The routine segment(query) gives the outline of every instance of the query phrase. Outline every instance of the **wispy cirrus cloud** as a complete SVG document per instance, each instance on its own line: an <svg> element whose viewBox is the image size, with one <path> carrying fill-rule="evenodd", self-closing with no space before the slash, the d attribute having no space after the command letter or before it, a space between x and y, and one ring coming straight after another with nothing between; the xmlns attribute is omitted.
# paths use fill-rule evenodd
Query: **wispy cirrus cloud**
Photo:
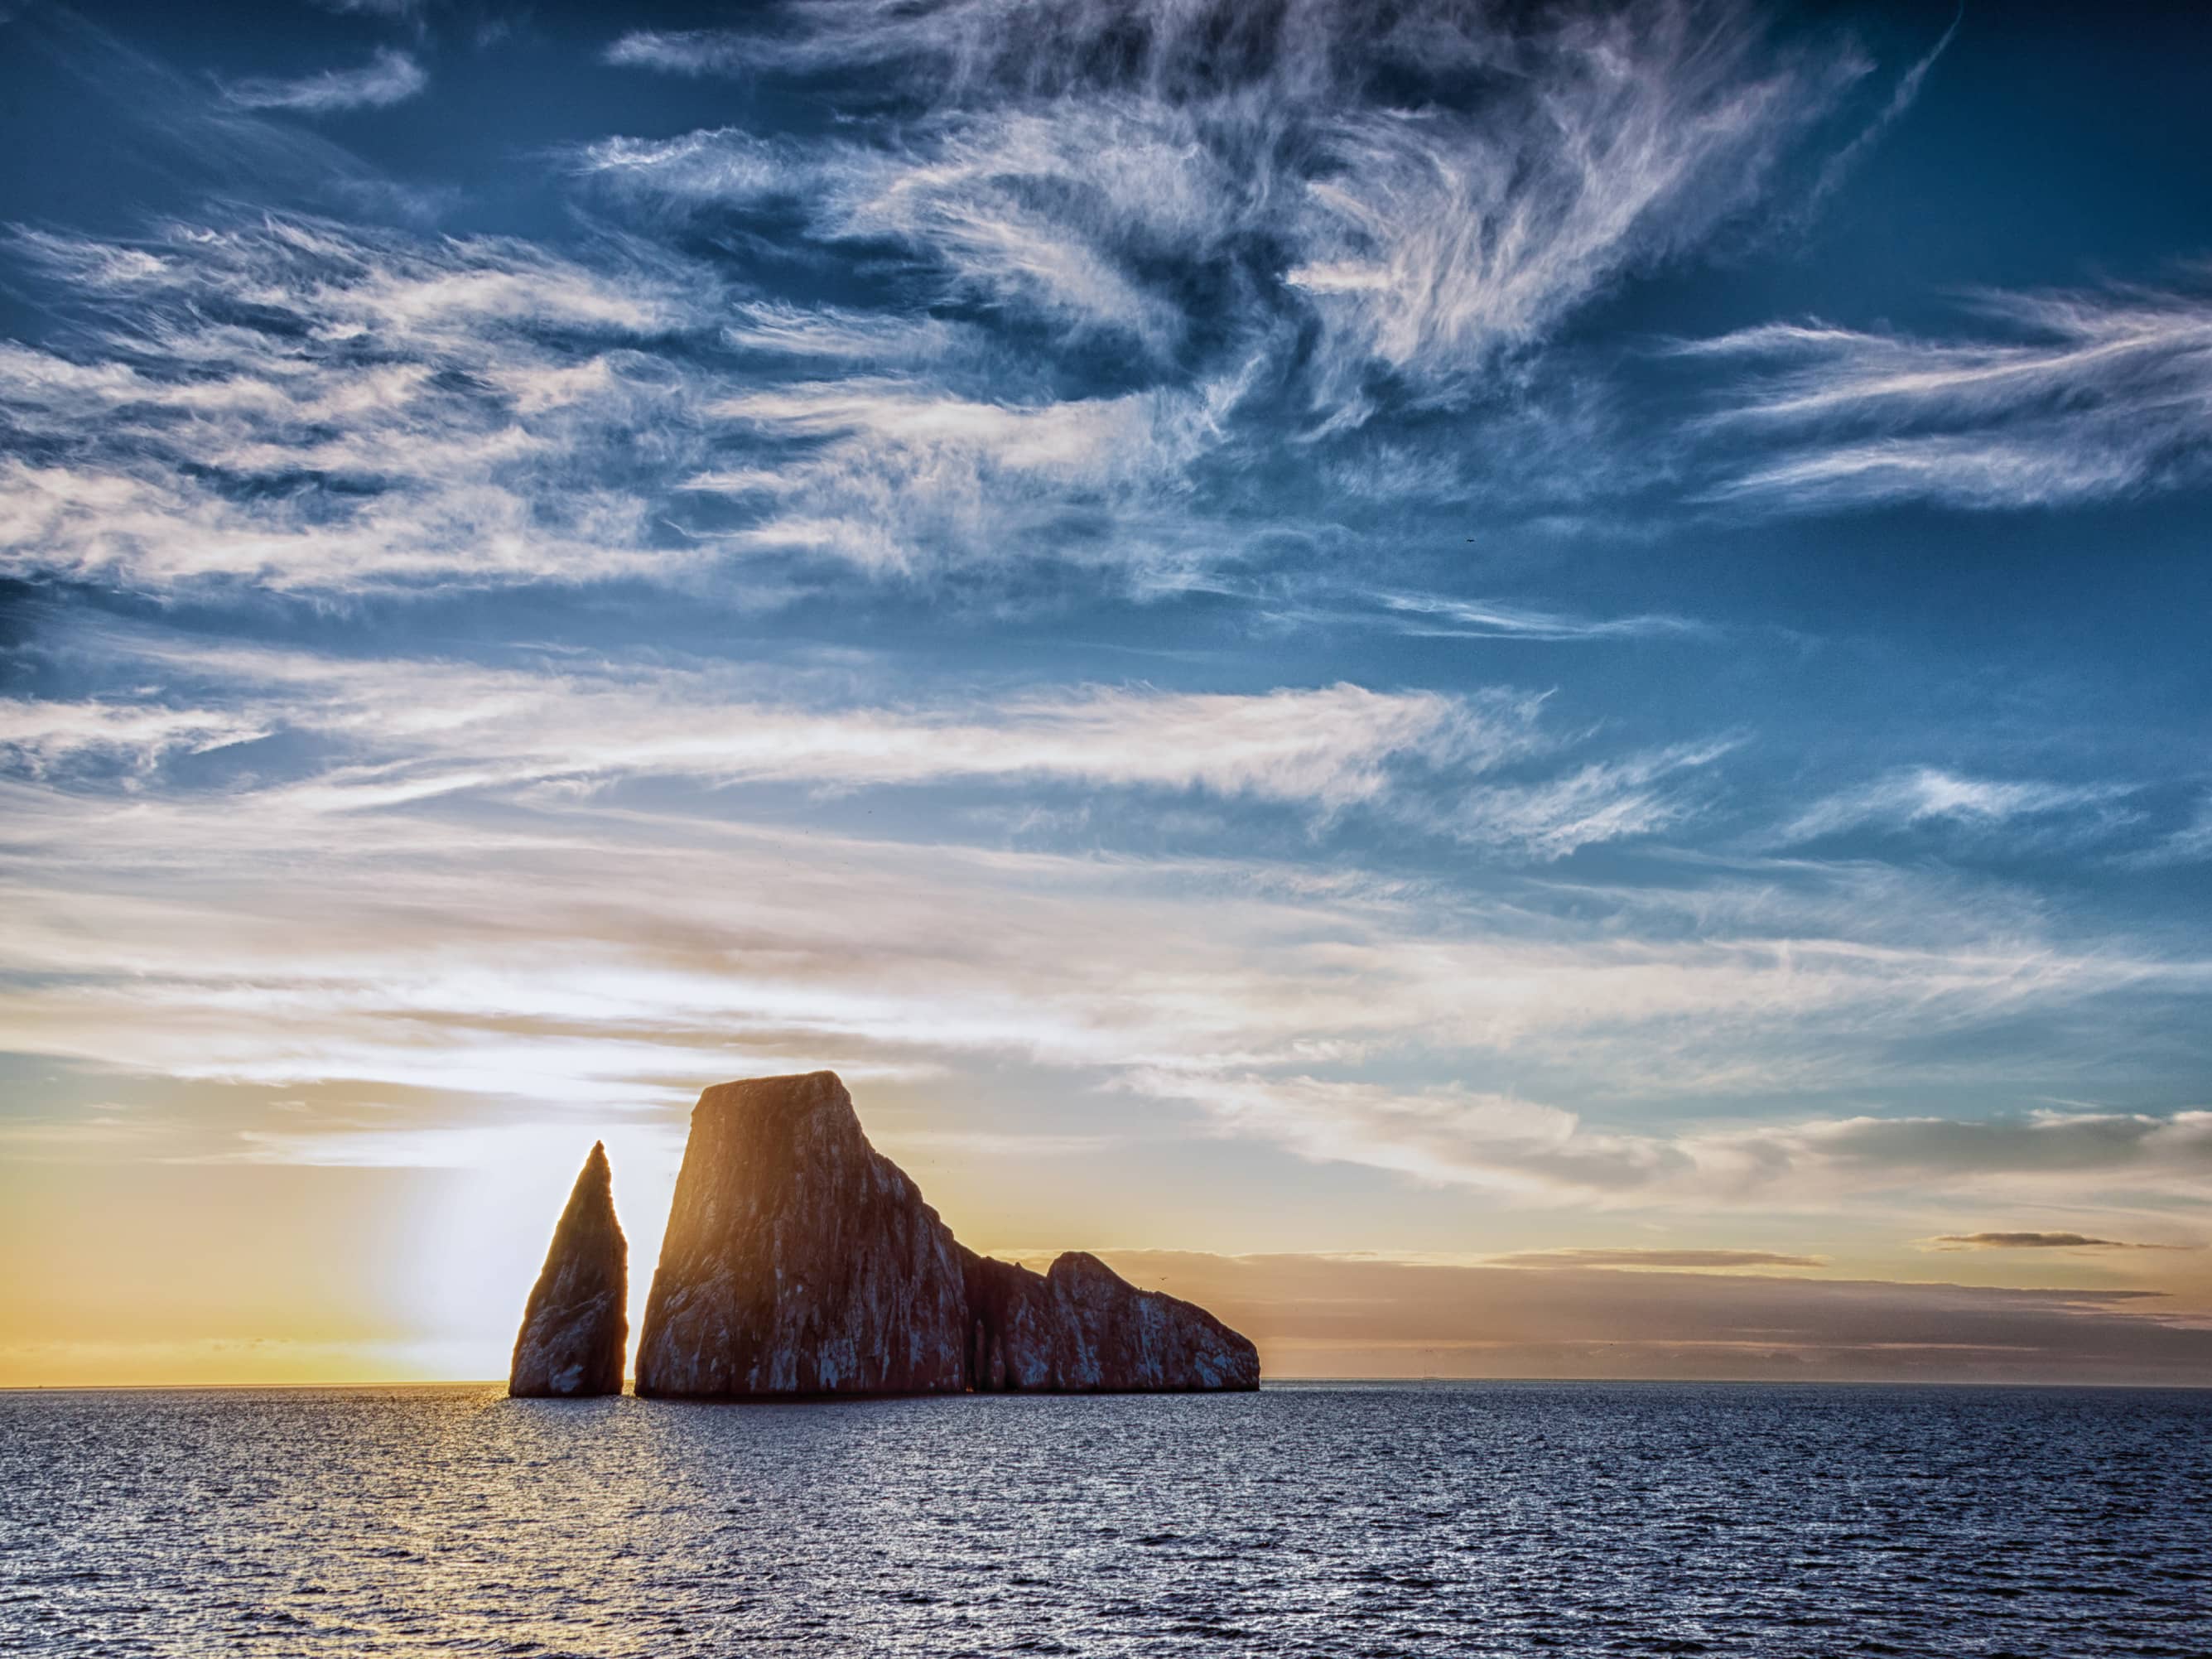
<svg viewBox="0 0 2212 1659"><path fill-rule="evenodd" d="M2032 820L2101 807L2130 793L2126 786L1976 779L1925 766L1898 770L1861 787L1836 793L1814 805L1781 829L1777 838L1784 845L1798 844L1861 827L1895 830L1930 823L1987 828L2024 819Z"/></svg>
<svg viewBox="0 0 2212 1659"><path fill-rule="evenodd" d="M271 729L267 721L226 710L166 707L145 702L61 702L0 698L0 757L36 778L101 763L116 763L132 774L149 773L173 752L200 753L266 737Z"/></svg>
<svg viewBox="0 0 2212 1659"><path fill-rule="evenodd" d="M2190 821L2161 837L2127 855L2122 861L2139 868L2154 868L2212 860L2212 794L2199 799Z"/></svg>
<svg viewBox="0 0 2212 1659"><path fill-rule="evenodd" d="M1657 833L1696 813L1698 800L1692 781L1735 746L1726 739L1647 750L1616 760L1595 762L1554 778L1484 790L1451 809L1439 825L1464 841L1525 846L1547 860L1561 858L1586 845Z"/></svg>
<svg viewBox="0 0 2212 1659"><path fill-rule="evenodd" d="M1142 570L1158 580L1203 562L1167 506L1182 490L1183 469L1218 429L1218 410L1233 392L1192 395L1158 392L1026 403L968 398L913 380L852 378L748 391L705 405L706 417L741 428L766 450L740 467L708 470L682 480L681 489L758 505L761 516L732 538L745 544L828 551L868 569L905 572L1026 560L1044 552L1065 562L1097 562Z"/></svg>
<svg viewBox="0 0 2212 1659"><path fill-rule="evenodd" d="M2212 459L2212 300L2201 282L2175 289L2125 288L1976 296L1969 313L1985 325L1979 335L1932 338L1814 324L1763 325L1676 348L1684 356L1741 371L1704 428L1739 453L1751 453L1714 488L1718 497L1799 511L1919 500L1967 508L2019 508L2071 503L2184 486L2203 479Z"/></svg>
<svg viewBox="0 0 2212 1659"><path fill-rule="evenodd" d="M1714 631L1709 625L1687 617L1662 613L1602 617L1583 617L1505 602L1442 595L1386 592L1374 596L1376 605L1400 619L1401 630L1411 635L1442 637L1523 639L1545 641L1709 636Z"/></svg>
<svg viewBox="0 0 2212 1659"><path fill-rule="evenodd" d="M969 330L935 317L865 312L834 307L804 307L787 301L746 301L737 303L734 319L723 328L723 339L739 349L817 364L827 362L878 368L940 360L973 344Z"/></svg>
<svg viewBox="0 0 2212 1659"><path fill-rule="evenodd" d="M428 74L411 54L393 49L381 48L363 66L348 70L328 70L300 78L253 77L229 82L224 87L225 100L239 108L258 111L273 110L318 115L358 109L389 107L418 95L428 87Z"/></svg>
<svg viewBox="0 0 2212 1659"><path fill-rule="evenodd" d="M910 577L1040 563L1085 565L1164 584L1202 566L1241 532L1202 533L1191 504L1187 470L1217 442L1238 384L1085 397L1018 385L981 396L933 370L966 342L958 326L928 319L720 296L712 276L642 248L614 265L566 258L514 239L428 239L296 216L166 228L141 242L23 234L18 252L70 289L87 321L74 340L46 349L0 344L0 405L20 439L0 463L10 488L0 513L0 567L159 590L230 581L301 592L357 592L422 585L686 578L717 559L777 556Z"/></svg>
<svg viewBox="0 0 2212 1659"><path fill-rule="evenodd" d="M611 65L653 70L694 76L734 73L755 60L747 53L745 37L733 31L707 29L679 30L631 30L607 46L602 57Z"/></svg>
<svg viewBox="0 0 2212 1659"><path fill-rule="evenodd" d="M208 226L179 224L131 244L33 232L17 239L21 254L64 283L86 311L81 333L64 348L0 347L0 405L15 431L0 520L0 567L155 589L228 580L299 591L358 591L434 580L486 583L645 573L682 555L648 544L650 478L615 457L685 447L687 377L651 346L688 316L665 273L644 265L601 271L507 239L424 239L295 216Z"/></svg>
<svg viewBox="0 0 2212 1659"><path fill-rule="evenodd" d="M981 0L905 9L853 3L787 6L756 33L625 36L610 52L616 60L684 70L883 69L910 112L878 134L804 148L732 130L655 143L615 141L584 152L585 169L631 191L691 201L802 203L817 237L896 240L933 264L961 293L1076 331L1103 331L1139 342L1163 363L1184 358L1195 337L1249 343L1316 325L1320 346L1304 354L1305 394L1322 422L1359 422L1377 374L1421 398L1463 400L1499 359L1543 337L1571 310L1631 270L1686 252L1724 216L1754 200L1778 163L1869 66L1847 41L1778 46L1748 10L1701 1L1518 17L1443 0L1407 8L1381 26L1357 6L1110 5L1080 0L1016 11Z"/></svg>
<svg viewBox="0 0 2212 1659"><path fill-rule="evenodd" d="M1743 206L1869 68L1842 36L1784 37L1727 0L1512 17L1451 0L1426 0L1378 30L1357 8L1055 4L1050 17L963 3L914 9L797 4L738 31L631 33L606 49L622 66L834 80L845 117L824 132L723 128L581 144L571 167L639 213L633 234L562 256L515 240L414 238L316 220L174 227L143 243L25 240L32 261L107 321L0 391L33 406L35 441L11 458L0 559L70 578L162 590L210 582L349 594L436 584L676 579L750 564L737 591L854 568L896 582L1001 581L1043 568L1160 595L1239 560L1319 478L1387 489L1391 467L1336 443L1385 405L1510 413L1516 362L1609 283L1684 252ZM875 273L847 303L811 305L756 291L666 216L727 215L791 257L866 265ZM200 126L252 125L242 106L314 111L398 96L422 74L414 58L386 50L364 71L240 85ZM1458 622L1498 636L1565 638L1571 618L1495 608ZM75 370L131 376L106 403L37 395ZM1283 451L1286 433L1316 447L1311 467ZM1071 369L1115 359L1109 384ZM1578 634L1629 637L1657 619Z"/></svg>

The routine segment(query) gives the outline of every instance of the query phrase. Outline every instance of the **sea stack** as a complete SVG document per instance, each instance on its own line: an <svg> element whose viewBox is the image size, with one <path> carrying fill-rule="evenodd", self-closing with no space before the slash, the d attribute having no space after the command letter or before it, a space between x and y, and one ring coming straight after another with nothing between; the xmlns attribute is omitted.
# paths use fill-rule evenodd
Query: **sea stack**
<svg viewBox="0 0 2212 1659"><path fill-rule="evenodd" d="M1189 1303L1135 1289L1089 1255L1063 1255L1046 1276L977 1255L959 1245L908 1176L869 1145L844 1085L833 1072L726 1083L705 1091L696 1109L663 1249L649 1297L635 1372L640 1395L717 1399L996 1391L1089 1392L1254 1389L1258 1383L1257 1352L1249 1342Z"/></svg>
<svg viewBox="0 0 2212 1659"><path fill-rule="evenodd" d="M833 1072L729 1082L704 1091L695 1109L659 1266L651 1288L635 1373L639 1395L696 1397L957 1392L964 1387L966 1308L963 1262L950 1232L910 1179L869 1146L844 1085Z"/></svg>
<svg viewBox="0 0 2212 1659"><path fill-rule="evenodd" d="M610 1167L603 1143L595 1143L579 1175L528 1302L513 1356L508 1393L514 1397L585 1397L621 1393L628 1333L626 1242L613 1210Z"/></svg>

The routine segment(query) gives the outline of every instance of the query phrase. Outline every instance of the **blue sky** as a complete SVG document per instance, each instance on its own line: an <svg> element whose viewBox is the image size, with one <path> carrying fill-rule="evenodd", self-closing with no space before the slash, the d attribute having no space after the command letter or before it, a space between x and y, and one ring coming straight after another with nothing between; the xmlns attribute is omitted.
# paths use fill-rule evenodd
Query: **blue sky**
<svg viewBox="0 0 2212 1659"><path fill-rule="evenodd" d="M1269 1279L1271 1361L1314 1370L1575 1368L1625 1273L1680 1310L1680 1343L1634 1364L1911 1372L1942 1347L1729 1324L1730 1276L2035 1297L2043 1334L1948 1352L1959 1374L2209 1375L2212 820L2204 507L2212 467L2212 128L2197 83L2207 27L2175 9L1278 4L1055 0L604 9L331 0L242 8L0 6L0 1040L15 1196L7 1374L33 1379L451 1370L493 1355L580 1150L606 1134L630 1231L649 1261L690 1099L721 1077L836 1066L883 1144L979 1243L1165 1251L1232 1304L1237 1259L1412 1274L1403 1320L1310 1329ZM215 1206L234 1218L173 1271L241 1285L132 1335L128 1244ZM1593 1299L1567 1349L1468 1336L1464 1309L1539 1265ZM434 1293L408 1262L471 1264Z"/></svg>

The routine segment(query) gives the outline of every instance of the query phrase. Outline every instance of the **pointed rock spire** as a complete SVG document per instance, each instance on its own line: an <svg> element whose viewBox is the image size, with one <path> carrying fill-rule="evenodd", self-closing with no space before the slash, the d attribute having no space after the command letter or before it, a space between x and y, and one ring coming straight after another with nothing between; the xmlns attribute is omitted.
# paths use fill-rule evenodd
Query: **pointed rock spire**
<svg viewBox="0 0 2212 1659"><path fill-rule="evenodd" d="M593 1145L553 1236L543 1268L531 1293L514 1350L510 1374L509 1395L522 1397L578 1397L621 1393L628 1332L626 1242L612 1206L610 1164L602 1142Z"/></svg>

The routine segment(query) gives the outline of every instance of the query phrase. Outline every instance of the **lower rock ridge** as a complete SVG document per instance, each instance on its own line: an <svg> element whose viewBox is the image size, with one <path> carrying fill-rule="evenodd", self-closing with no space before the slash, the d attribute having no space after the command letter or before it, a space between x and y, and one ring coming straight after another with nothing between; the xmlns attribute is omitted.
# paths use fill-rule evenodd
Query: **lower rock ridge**
<svg viewBox="0 0 2212 1659"><path fill-rule="evenodd" d="M705 1091L696 1107L661 1255L650 1294L634 1374L641 1396L722 1398L1003 1391L1069 1392L1249 1390L1259 1384L1255 1346L1200 1308L1163 1293L1139 1291L1088 1254L1066 1253L1043 1276L961 1247L908 1176L868 1144L843 1084L832 1072L724 1084Z"/></svg>
<svg viewBox="0 0 2212 1659"><path fill-rule="evenodd" d="M1138 1290L1089 1253L1065 1252L1042 1277L1018 1265L975 1255L964 1249L971 1328L968 1373L970 1387L979 1391L1048 1392L1181 1391L1256 1389L1260 1376L1253 1344L1199 1307L1163 1293Z"/></svg>

